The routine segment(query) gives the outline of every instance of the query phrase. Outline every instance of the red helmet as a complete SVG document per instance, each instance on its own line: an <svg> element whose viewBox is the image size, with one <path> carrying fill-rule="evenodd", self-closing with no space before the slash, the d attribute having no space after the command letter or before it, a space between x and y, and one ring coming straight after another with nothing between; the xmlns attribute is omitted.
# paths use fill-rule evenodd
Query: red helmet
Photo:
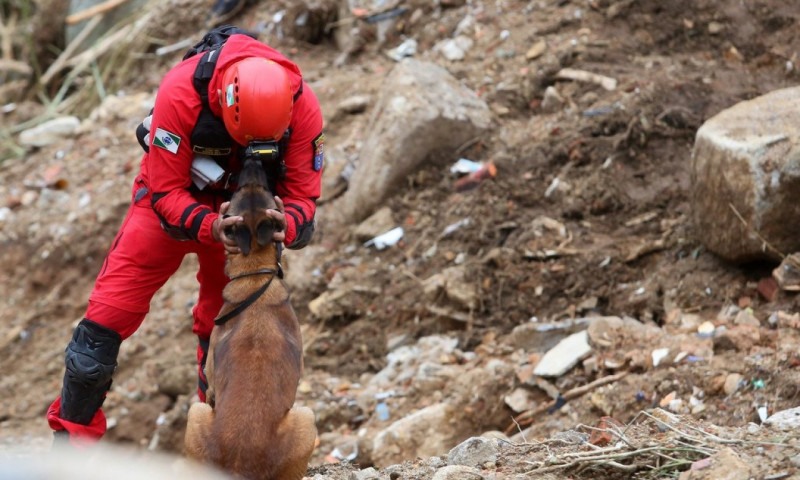
<svg viewBox="0 0 800 480"><path fill-rule="evenodd" d="M293 95L289 77L285 69L273 61L263 58L251 57L233 64L224 71L222 91L220 96L223 121L228 132L235 141L243 146L254 140L279 140L289 126L293 104Z"/></svg>

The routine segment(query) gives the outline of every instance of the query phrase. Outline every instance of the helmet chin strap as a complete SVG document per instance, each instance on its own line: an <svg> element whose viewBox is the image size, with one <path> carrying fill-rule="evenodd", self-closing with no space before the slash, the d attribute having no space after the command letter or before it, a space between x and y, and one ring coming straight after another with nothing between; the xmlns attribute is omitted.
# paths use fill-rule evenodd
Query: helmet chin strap
<svg viewBox="0 0 800 480"><path fill-rule="evenodd" d="M279 146L277 141L268 141L252 140L245 149L244 154L245 160L250 159L261 161L263 163L269 163L279 158Z"/></svg>

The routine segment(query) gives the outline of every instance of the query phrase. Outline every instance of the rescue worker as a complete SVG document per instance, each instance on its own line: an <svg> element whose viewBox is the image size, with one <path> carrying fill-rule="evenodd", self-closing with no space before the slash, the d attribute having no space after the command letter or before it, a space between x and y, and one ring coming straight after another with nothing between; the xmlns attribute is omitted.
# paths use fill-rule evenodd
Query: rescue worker
<svg viewBox="0 0 800 480"><path fill-rule="evenodd" d="M198 338L198 394L203 401L206 386L203 368L212 327L223 302L221 293L228 280L224 272L226 254L239 252L234 241L225 237L225 229L243 220L239 217L223 217L245 155L259 155L272 183L278 209L267 211L286 227L272 238L291 249L303 248L310 240L314 230L315 202L320 194L323 159L323 119L316 96L303 79L299 68L280 53L233 26L223 26L211 31L161 80L148 130L143 123L137 133L145 151L132 188L132 202L96 279L83 320L79 322L65 351L65 371L61 395L51 404L46 417L58 440L67 438L74 447L96 442L106 432L106 420L101 407L112 382L121 343L137 330L147 314L152 297L180 266L185 255L192 253L198 255L199 296L193 311L193 332ZM204 166L223 173L204 184Z"/></svg>

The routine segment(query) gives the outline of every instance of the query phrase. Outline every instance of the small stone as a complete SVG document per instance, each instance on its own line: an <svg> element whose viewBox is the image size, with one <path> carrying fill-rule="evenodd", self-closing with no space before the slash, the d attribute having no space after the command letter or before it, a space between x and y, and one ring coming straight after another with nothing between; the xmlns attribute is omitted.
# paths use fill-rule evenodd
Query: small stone
<svg viewBox="0 0 800 480"><path fill-rule="evenodd" d="M522 388L517 388L510 394L505 396L504 401L513 411L518 413L529 410L535 407L535 402L532 394L529 390Z"/></svg>
<svg viewBox="0 0 800 480"><path fill-rule="evenodd" d="M653 367L657 367L661 362L669 353L669 348L661 348L653 351L652 356Z"/></svg>
<svg viewBox="0 0 800 480"><path fill-rule="evenodd" d="M705 321L697 327L697 331L700 336L706 337L711 336L714 332L716 327L713 323L709 321Z"/></svg>
<svg viewBox="0 0 800 480"><path fill-rule="evenodd" d="M431 478L433 480L483 480L486 478L475 468L458 465L450 465L437 470Z"/></svg>
<svg viewBox="0 0 800 480"><path fill-rule="evenodd" d="M766 277L758 281L757 287L757 291L767 302L771 302L775 300L780 288L776 280L772 277Z"/></svg>
<svg viewBox="0 0 800 480"><path fill-rule="evenodd" d="M458 465L474 467L488 463L496 463L498 458L500 448L498 439L494 439L479 437L472 437L455 447L447 454L447 463L450 465Z"/></svg>
<svg viewBox="0 0 800 480"><path fill-rule="evenodd" d="M561 110L565 102L565 101L556 88L552 86L548 86L545 90L541 105L541 110L545 113L553 113Z"/></svg>
<svg viewBox="0 0 800 480"><path fill-rule="evenodd" d="M344 114L356 114L364 112L367 108L370 102L371 98L369 95L355 95L345 99L337 105L337 112Z"/></svg>
<svg viewBox="0 0 800 480"><path fill-rule="evenodd" d="M525 56L526 60L533 60L537 58L544 54L547 48L546 40L540 39L532 45L526 53Z"/></svg>
<svg viewBox="0 0 800 480"><path fill-rule="evenodd" d="M800 429L800 407L796 407L794 408L780 411L775 413L767 418L764 423L779 430L796 430Z"/></svg>
<svg viewBox="0 0 800 480"><path fill-rule="evenodd" d="M718 34L724 29L724 25L718 22L714 21L711 21L708 26L708 30L709 34L713 35L717 35Z"/></svg>
<svg viewBox="0 0 800 480"><path fill-rule="evenodd" d="M666 407L676 398L677 394L677 392L673 391L667 395L659 402L659 406L662 407Z"/></svg>
<svg viewBox="0 0 800 480"><path fill-rule="evenodd" d="M534 375L545 376L561 376L572 368L580 361L591 353L592 349L588 342L588 336L587 331L581 331L566 338L545 354L537 365L534 371Z"/></svg>
<svg viewBox="0 0 800 480"><path fill-rule="evenodd" d="M737 391L741 383L743 378L741 374L735 373L731 373L726 377L723 389L726 395L731 395Z"/></svg>

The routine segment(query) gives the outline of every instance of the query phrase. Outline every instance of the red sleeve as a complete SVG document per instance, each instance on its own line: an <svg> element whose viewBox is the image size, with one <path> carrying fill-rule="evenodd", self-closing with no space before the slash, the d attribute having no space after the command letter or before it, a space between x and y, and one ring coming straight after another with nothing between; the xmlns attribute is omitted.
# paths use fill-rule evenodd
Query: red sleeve
<svg viewBox="0 0 800 480"><path fill-rule="evenodd" d="M178 238L191 239L206 243L214 243L211 233L211 224L218 215L208 207L199 203L189 191L191 183L190 169L193 156L190 137L201 107L201 101L191 81L196 62L184 62L166 75L157 93L150 132L150 149L144 161L154 210L169 233Z"/></svg>
<svg viewBox="0 0 800 480"><path fill-rule="evenodd" d="M303 91L294 105L291 123L291 134L284 160L286 167L286 176L277 186L277 193L284 202L287 221L287 227L285 243L288 249L298 249L304 247L310 240L314 230L314 219L317 199L320 195L324 151L323 119L317 97L308 85L303 83Z"/></svg>

